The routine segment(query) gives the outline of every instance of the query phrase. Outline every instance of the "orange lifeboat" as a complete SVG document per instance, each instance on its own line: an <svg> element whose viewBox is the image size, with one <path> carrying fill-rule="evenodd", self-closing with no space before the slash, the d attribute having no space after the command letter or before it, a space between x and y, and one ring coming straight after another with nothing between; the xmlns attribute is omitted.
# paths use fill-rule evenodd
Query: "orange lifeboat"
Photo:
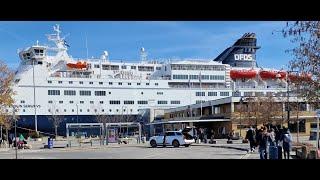
<svg viewBox="0 0 320 180"><path fill-rule="evenodd" d="M67 63L67 67L75 69L82 69L87 68L87 63L85 62L79 62L75 63Z"/></svg>
<svg viewBox="0 0 320 180"><path fill-rule="evenodd" d="M260 71L259 74L262 79L275 79L277 76L277 72L275 71L268 71L262 70L264 71Z"/></svg>
<svg viewBox="0 0 320 180"><path fill-rule="evenodd" d="M230 73L231 78L233 79L237 79L248 78L248 79L255 78L257 74L258 73L254 70L231 70Z"/></svg>
<svg viewBox="0 0 320 180"><path fill-rule="evenodd" d="M310 75L312 74L299 74L301 75L293 74L289 74L288 77L290 80L291 81L310 81L312 76Z"/></svg>
<svg viewBox="0 0 320 180"><path fill-rule="evenodd" d="M277 78L282 79L286 78L287 73L283 71L268 71L262 70L264 71L260 71L259 74L262 79L275 79Z"/></svg>

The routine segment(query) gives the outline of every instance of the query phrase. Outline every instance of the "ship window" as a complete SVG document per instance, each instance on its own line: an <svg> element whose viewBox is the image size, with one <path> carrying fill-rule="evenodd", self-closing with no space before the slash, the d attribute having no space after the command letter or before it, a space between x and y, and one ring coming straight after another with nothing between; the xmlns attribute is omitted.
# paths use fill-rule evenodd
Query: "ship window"
<svg viewBox="0 0 320 180"><path fill-rule="evenodd" d="M73 81L69 81L69 84L73 84Z"/></svg>
<svg viewBox="0 0 320 180"><path fill-rule="evenodd" d="M51 112L50 108L49 110L48 108L48 112Z"/></svg>
<svg viewBox="0 0 320 180"><path fill-rule="evenodd" d="M59 84L62 84L62 81L58 81Z"/></svg>
<svg viewBox="0 0 320 180"><path fill-rule="evenodd" d="M121 67L122 69L126 69L128 68L124 65L122 65Z"/></svg>
<svg viewBox="0 0 320 180"><path fill-rule="evenodd" d="M64 112L66 112L66 109L64 109Z"/></svg>
<svg viewBox="0 0 320 180"><path fill-rule="evenodd" d="M20 103L22 103L22 104L26 102L23 100L21 100Z"/></svg>
<svg viewBox="0 0 320 180"><path fill-rule="evenodd" d="M49 84L53 83L51 82L53 81L48 81Z"/></svg>
<svg viewBox="0 0 320 180"><path fill-rule="evenodd" d="M90 104L94 104L94 101L90 101Z"/></svg>
<svg viewBox="0 0 320 180"><path fill-rule="evenodd" d="M103 101L101 101L98 103L103 104Z"/></svg>
<svg viewBox="0 0 320 180"><path fill-rule="evenodd" d="M116 109L117 113L119 110L120 109Z"/></svg>
<svg viewBox="0 0 320 180"><path fill-rule="evenodd" d="M138 104L148 104L148 101L138 101Z"/></svg>
<svg viewBox="0 0 320 180"><path fill-rule="evenodd" d="M48 90L48 95L60 95L60 90Z"/></svg>
<svg viewBox="0 0 320 180"><path fill-rule="evenodd" d="M74 90L64 90L64 95L69 96L75 96L76 95L76 91Z"/></svg>
<svg viewBox="0 0 320 180"><path fill-rule="evenodd" d="M20 80L21 79L17 79L16 78L15 83L18 83Z"/></svg>
<svg viewBox="0 0 320 180"><path fill-rule="evenodd" d="M220 92L220 96L229 96L229 92Z"/></svg>
<svg viewBox="0 0 320 180"><path fill-rule="evenodd" d="M93 82L89 82L89 84L93 84Z"/></svg>
<svg viewBox="0 0 320 180"><path fill-rule="evenodd" d="M141 92L141 95L143 95L143 92Z"/></svg>
<svg viewBox="0 0 320 180"><path fill-rule="evenodd" d="M158 83L155 83L155 86L158 86Z"/></svg>
<svg viewBox="0 0 320 180"><path fill-rule="evenodd" d="M84 101L80 101L80 104L84 104Z"/></svg>
<svg viewBox="0 0 320 180"><path fill-rule="evenodd" d="M79 84L83 84L83 81L79 81Z"/></svg>
<svg viewBox="0 0 320 180"><path fill-rule="evenodd" d="M100 68L99 64L94 64L94 68Z"/></svg>
<svg viewBox="0 0 320 180"><path fill-rule="evenodd" d="M171 101L171 104L180 104L180 101Z"/></svg>
<svg viewBox="0 0 320 180"><path fill-rule="evenodd" d="M82 109L80 109L80 112L82 112Z"/></svg>
<svg viewBox="0 0 320 180"><path fill-rule="evenodd" d="M146 83L146 85L150 85L150 83Z"/></svg>
<svg viewBox="0 0 320 180"><path fill-rule="evenodd" d="M57 110L56 108L56 112L59 112L58 108Z"/></svg>
<svg viewBox="0 0 320 180"><path fill-rule="evenodd" d="M119 81L118 85L122 85L121 81L120 83Z"/></svg>
<svg viewBox="0 0 320 180"><path fill-rule="evenodd" d="M62 102L64 101L59 101L60 104L64 103Z"/></svg>
<svg viewBox="0 0 320 180"><path fill-rule="evenodd" d="M95 91L95 96L106 96L106 91Z"/></svg>
<svg viewBox="0 0 320 180"><path fill-rule="evenodd" d="M157 95L163 95L163 92L157 92Z"/></svg>
<svg viewBox="0 0 320 180"><path fill-rule="evenodd" d="M196 104L204 103L206 101L204 100L196 100Z"/></svg>
<svg viewBox="0 0 320 180"><path fill-rule="evenodd" d="M100 85L104 84L102 83L104 82L99 82Z"/></svg>
<svg viewBox="0 0 320 180"><path fill-rule="evenodd" d="M90 112L89 108L88 110L87 108L87 112Z"/></svg>
<svg viewBox="0 0 320 180"><path fill-rule="evenodd" d="M161 70L161 67L156 67L156 70Z"/></svg>
<svg viewBox="0 0 320 180"><path fill-rule="evenodd" d="M124 104L134 104L134 101L130 101L126 100L128 101L124 101Z"/></svg>
<svg viewBox="0 0 320 180"><path fill-rule="evenodd" d="M205 92L196 92L196 96L205 96Z"/></svg>
<svg viewBox="0 0 320 180"><path fill-rule="evenodd" d="M111 92L108 93L111 94Z"/></svg>
<svg viewBox="0 0 320 180"><path fill-rule="evenodd" d="M25 112L25 109L23 109L23 112Z"/></svg>
<svg viewBox="0 0 320 180"><path fill-rule="evenodd" d="M112 85L114 83L110 82L109 81L109 85Z"/></svg>
<svg viewBox="0 0 320 180"><path fill-rule="evenodd" d="M141 85L141 83L137 83L137 85Z"/></svg>
<svg viewBox="0 0 320 180"><path fill-rule="evenodd" d="M167 101L158 101L158 104L167 104Z"/></svg>
<svg viewBox="0 0 320 180"><path fill-rule="evenodd" d="M136 66L131 66L131 69L136 69Z"/></svg>
<svg viewBox="0 0 320 180"><path fill-rule="evenodd" d="M91 91L88 91L80 90L80 96L91 96Z"/></svg>
<svg viewBox="0 0 320 180"><path fill-rule="evenodd" d="M94 112L97 112L97 109L94 109Z"/></svg>
<svg viewBox="0 0 320 180"><path fill-rule="evenodd" d="M73 101L69 101L70 105L71 104L75 103Z"/></svg>
<svg viewBox="0 0 320 180"><path fill-rule="evenodd" d="M110 112L112 112L112 109L109 109Z"/></svg>
<svg viewBox="0 0 320 180"><path fill-rule="evenodd" d="M47 102L50 104L52 104L54 102L51 100Z"/></svg>
<svg viewBox="0 0 320 180"><path fill-rule="evenodd" d="M103 112L104 112L104 109L100 110Z"/></svg>
<svg viewBox="0 0 320 180"><path fill-rule="evenodd" d="M74 112L74 109L72 109L72 112Z"/></svg>
<svg viewBox="0 0 320 180"><path fill-rule="evenodd" d="M208 92L208 96L217 96L217 92Z"/></svg>
<svg viewBox="0 0 320 180"><path fill-rule="evenodd" d="M128 85L131 85L131 83L128 83Z"/></svg>
<svg viewBox="0 0 320 180"><path fill-rule="evenodd" d="M112 104L120 104L120 101L118 100L110 100L109 103Z"/></svg>
<svg viewBox="0 0 320 180"><path fill-rule="evenodd" d="M38 64L41 65L44 63L42 61L38 61Z"/></svg>

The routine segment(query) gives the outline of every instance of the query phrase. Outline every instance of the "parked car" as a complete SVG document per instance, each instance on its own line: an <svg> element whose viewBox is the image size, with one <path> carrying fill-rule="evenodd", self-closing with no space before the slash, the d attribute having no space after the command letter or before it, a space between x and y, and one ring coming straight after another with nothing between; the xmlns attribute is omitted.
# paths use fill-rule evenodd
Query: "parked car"
<svg viewBox="0 0 320 180"><path fill-rule="evenodd" d="M193 143L195 142L194 138L189 134L189 132L192 128L187 127L181 131L169 131L165 132L165 137L164 135L156 136L152 136L150 139L150 146L154 148L158 146L163 146L164 136L165 138L165 145L168 146L172 145L174 147L178 147L181 145L188 147Z"/></svg>

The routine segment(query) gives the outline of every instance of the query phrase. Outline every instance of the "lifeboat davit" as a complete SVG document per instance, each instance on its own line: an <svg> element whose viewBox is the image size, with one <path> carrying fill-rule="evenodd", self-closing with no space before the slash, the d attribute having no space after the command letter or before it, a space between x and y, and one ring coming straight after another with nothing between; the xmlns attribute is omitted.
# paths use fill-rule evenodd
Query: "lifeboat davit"
<svg viewBox="0 0 320 180"><path fill-rule="evenodd" d="M67 63L67 67L75 69L82 69L87 68L87 63L85 62L79 62L75 63Z"/></svg>
<svg viewBox="0 0 320 180"><path fill-rule="evenodd" d="M277 78L282 79L286 78L286 75L287 73L283 71L268 71L262 70L264 71L260 71L259 74L262 79L275 79Z"/></svg>
<svg viewBox="0 0 320 180"><path fill-rule="evenodd" d="M231 70L230 73L231 78L234 79L239 79L246 78L251 79L256 77L257 73L255 70Z"/></svg>

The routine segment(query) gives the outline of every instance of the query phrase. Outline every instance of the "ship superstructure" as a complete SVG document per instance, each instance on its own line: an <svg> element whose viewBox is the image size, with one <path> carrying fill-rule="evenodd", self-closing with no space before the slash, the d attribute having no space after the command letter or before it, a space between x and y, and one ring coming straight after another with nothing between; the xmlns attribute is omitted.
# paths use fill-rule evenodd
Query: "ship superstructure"
<svg viewBox="0 0 320 180"><path fill-rule="evenodd" d="M126 62L118 60L110 60L108 51L104 51L99 59L88 58L78 59L71 57L68 53L69 46L61 35L61 29L57 24L54 28L55 33L48 35L48 40L54 43L54 47L43 46L38 43L19 52L21 62L15 77L14 86L16 107L19 107L17 113L24 124L33 127L35 114L38 118L39 128L47 126L48 119L52 114L64 116L65 122L75 122L75 118L81 122L94 122L95 116L102 114L113 117L126 115L132 116L131 121L137 121L149 109L164 109L198 103L230 96L248 96L257 93L263 94L281 92L286 93L286 73L280 70L264 69L257 66L255 53L257 49L255 34L246 34L231 47L227 49L215 59L200 59L166 60L161 62L148 59L145 48L140 49L141 60L136 62Z"/></svg>

